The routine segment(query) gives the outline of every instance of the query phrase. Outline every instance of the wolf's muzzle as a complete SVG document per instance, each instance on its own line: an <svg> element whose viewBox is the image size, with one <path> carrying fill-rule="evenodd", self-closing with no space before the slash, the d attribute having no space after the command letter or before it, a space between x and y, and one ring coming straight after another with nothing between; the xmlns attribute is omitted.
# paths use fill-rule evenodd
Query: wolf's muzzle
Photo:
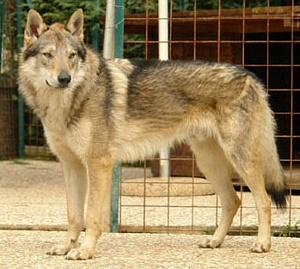
<svg viewBox="0 0 300 269"><path fill-rule="evenodd" d="M71 80L71 76L66 71L62 71L58 76L58 80L61 86L65 87L69 84Z"/></svg>

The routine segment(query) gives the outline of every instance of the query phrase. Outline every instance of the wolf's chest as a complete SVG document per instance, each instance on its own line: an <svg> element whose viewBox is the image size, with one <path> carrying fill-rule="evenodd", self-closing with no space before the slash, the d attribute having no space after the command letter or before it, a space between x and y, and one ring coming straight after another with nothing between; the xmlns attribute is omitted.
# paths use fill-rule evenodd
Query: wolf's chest
<svg viewBox="0 0 300 269"><path fill-rule="evenodd" d="M82 119L75 124L76 125L69 126L57 123L57 125L51 123L51 124L44 123L44 128L48 143L52 151L60 158L67 154L74 154L81 158L82 158L89 153L92 136L92 125L90 121L86 119Z"/></svg>

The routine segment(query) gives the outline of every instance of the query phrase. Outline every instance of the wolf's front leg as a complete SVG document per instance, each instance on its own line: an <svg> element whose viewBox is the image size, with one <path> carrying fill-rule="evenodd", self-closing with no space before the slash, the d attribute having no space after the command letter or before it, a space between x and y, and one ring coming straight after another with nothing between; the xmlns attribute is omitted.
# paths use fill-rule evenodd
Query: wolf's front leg
<svg viewBox="0 0 300 269"><path fill-rule="evenodd" d="M67 242L63 245L53 246L47 254L52 255L65 255L72 249L77 247L78 238L84 226L84 208L87 190L87 173L86 169L79 159L70 157L66 160L61 160L62 165L63 169L66 187L67 195L67 201L68 223L68 233Z"/></svg>
<svg viewBox="0 0 300 269"><path fill-rule="evenodd" d="M72 249L67 255L66 259L77 260L82 260L92 258L95 252L97 240L102 231L107 229L109 225L110 221L110 217L111 187L111 180L114 161L109 157L105 158L88 160L87 166L88 168L89 190L89 194L87 212L86 234L84 240L82 244L79 248Z"/></svg>

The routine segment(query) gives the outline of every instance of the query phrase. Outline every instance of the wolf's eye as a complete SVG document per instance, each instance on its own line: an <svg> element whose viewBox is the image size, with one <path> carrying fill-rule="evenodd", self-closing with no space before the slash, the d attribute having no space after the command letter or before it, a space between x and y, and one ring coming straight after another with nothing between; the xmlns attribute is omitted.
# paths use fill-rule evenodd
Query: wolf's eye
<svg viewBox="0 0 300 269"><path fill-rule="evenodd" d="M53 55L49 52L44 52L43 54L46 58L51 59L53 58Z"/></svg>
<svg viewBox="0 0 300 269"><path fill-rule="evenodd" d="M69 59L73 59L76 55L76 53L74 52L69 54Z"/></svg>

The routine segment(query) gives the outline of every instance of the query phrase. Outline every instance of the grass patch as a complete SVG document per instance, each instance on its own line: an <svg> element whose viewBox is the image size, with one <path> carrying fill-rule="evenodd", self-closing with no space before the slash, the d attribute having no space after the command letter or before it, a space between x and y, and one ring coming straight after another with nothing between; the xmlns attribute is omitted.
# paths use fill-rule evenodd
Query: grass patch
<svg viewBox="0 0 300 269"><path fill-rule="evenodd" d="M22 159L13 159L11 162L12 165L17 165L15 164L22 165L28 165L29 163Z"/></svg>
<svg viewBox="0 0 300 269"><path fill-rule="evenodd" d="M296 225L287 225L282 228L282 230L274 233L274 236L283 237L295 237L300 238L300 222L298 221L294 224Z"/></svg>

